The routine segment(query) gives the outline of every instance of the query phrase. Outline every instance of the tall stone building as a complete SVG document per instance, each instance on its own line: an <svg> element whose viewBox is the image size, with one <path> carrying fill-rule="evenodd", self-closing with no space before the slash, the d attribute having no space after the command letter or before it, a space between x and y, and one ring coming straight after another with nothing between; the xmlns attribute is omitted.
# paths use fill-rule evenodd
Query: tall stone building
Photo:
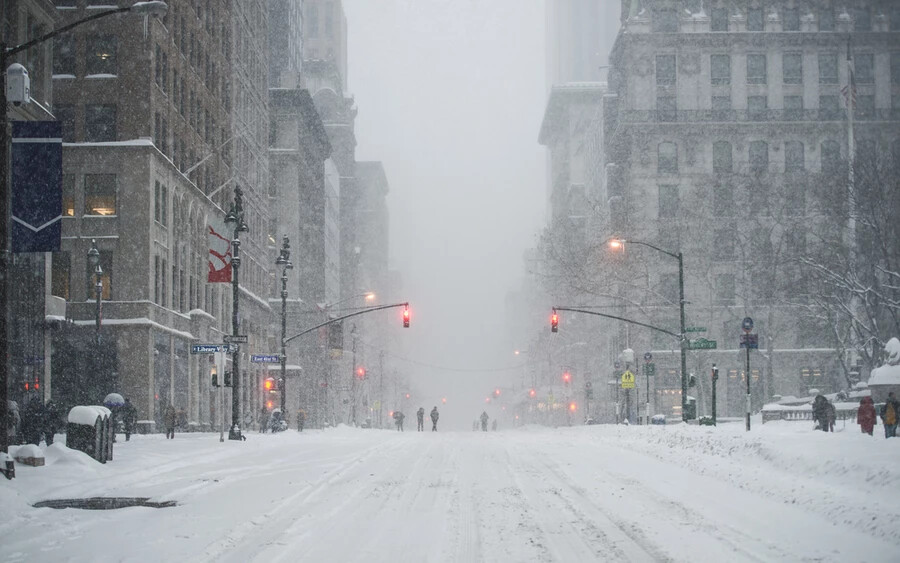
<svg viewBox="0 0 900 563"><path fill-rule="evenodd" d="M275 258L268 185L268 5L265 1L204 3L173 0L164 19L151 18L145 35L140 20L117 15L79 28L56 41L54 61L55 114L64 124L64 203L63 250L53 259L52 292L68 301L68 315L80 334L54 342L53 371L61 402L101 401L105 392L116 390L133 399L145 428L159 424L165 404L173 403L190 426L209 428L221 414L230 417L228 399L225 413L216 413L215 391L210 385L211 357L190 354L191 343L220 342L231 330L231 285L207 283L208 251L207 225L224 217L236 186L244 191L245 220L250 231L242 234L240 281L241 332L250 338L242 348L241 406L244 411L257 412L265 367L248 363L249 355L276 351L273 312L268 299L274 290L271 278ZM99 350L93 350L94 315L93 274L86 258L93 239L97 243L103 275L103 322ZM63 23L83 18L97 8L90 1L74 0L57 3Z"/></svg>
<svg viewBox="0 0 900 563"><path fill-rule="evenodd" d="M774 395L805 395L812 389L835 391L847 385L828 337L829 326L805 315L810 289L796 263L816 246L824 230L845 228L848 142L847 112L841 89L849 84L848 49L855 65L857 152L886 152L897 137L900 10L894 3L876 0L846 2L787 0L760 2L633 0L622 4L623 25L610 58L609 95L605 98L602 125L605 171L589 189L599 208L599 243L613 236L651 243L671 252L684 252L687 323L704 331L696 334L718 342L717 350L690 351L688 371L698 375L701 411L708 411L708 372L714 361L721 369L719 413L741 415L749 376L754 410ZM622 315L678 331L678 278L676 261L652 249L626 244L627 254L610 259L620 275L614 280ZM610 322L606 364L625 347L651 352L657 364L655 411L678 415L681 403L677 340ZM744 354L737 346L743 316L755 319L761 349L752 353L750 374L745 373Z"/></svg>

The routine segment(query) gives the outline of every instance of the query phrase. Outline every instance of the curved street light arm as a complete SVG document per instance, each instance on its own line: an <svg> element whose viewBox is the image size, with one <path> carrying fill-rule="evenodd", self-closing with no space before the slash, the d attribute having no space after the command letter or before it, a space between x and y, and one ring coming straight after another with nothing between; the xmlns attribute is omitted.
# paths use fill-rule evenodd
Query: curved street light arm
<svg viewBox="0 0 900 563"><path fill-rule="evenodd" d="M284 340L285 343L323 327L345 319L368 313L386 309L402 307L408 307L409 303L407 302L394 304L378 306L365 308L365 309L326 321L303 331Z"/></svg>
<svg viewBox="0 0 900 563"><path fill-rule="evenodd" d="M626 318L608 314L582 309L556 306L552 309L559 311L565 311L576 312L599 316L641 326L667 334L680 340L683 338L682 335L651 325Z"/></svg>

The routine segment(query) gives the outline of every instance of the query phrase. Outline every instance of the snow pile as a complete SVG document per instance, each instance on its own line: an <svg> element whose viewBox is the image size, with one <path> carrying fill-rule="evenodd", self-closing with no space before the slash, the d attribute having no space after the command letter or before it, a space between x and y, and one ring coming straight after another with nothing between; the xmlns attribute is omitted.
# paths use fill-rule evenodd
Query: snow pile
<svg viewBox="0 0 900 563"><path fill-rule="evenodd" d="M105 418L110 416L111 412L108 408L101 406L75 406L70 411L68 415L68 421L69 423L93 426L96 424L97 418Z"/></svg>
<svg viewBox="0 0 900 563"><path fill-rule="evenodd" d="M885 347L886 363L880 367L872 370L868 385L900 385L900 340L895 337L889 340Z"/></svg>

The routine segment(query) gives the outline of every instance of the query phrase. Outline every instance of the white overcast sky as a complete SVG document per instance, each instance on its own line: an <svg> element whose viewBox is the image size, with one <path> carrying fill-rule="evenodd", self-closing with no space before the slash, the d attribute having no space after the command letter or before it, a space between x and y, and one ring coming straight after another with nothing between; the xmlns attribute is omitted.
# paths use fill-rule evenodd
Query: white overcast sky
<svg viewBox="0 0 900 563"><path fill-rule="evenodd" d="M533 244L543 223L545 204L545 153L537 138L545 104L544 2L540 0L343 0L348 21L349 87L359 110L356 123L357 160L383 160L390 185L388 203L391 215L391 267L400 270L413 313L413 327L403 335L407 356L430 367L395 360L396 365L411 372L422 403L448 395L449 418L470 421L480 412L486 392L514 373L477 370L517 365L504 330L504 302L507 291L518 287L523 272L522 253Z"/></svg>

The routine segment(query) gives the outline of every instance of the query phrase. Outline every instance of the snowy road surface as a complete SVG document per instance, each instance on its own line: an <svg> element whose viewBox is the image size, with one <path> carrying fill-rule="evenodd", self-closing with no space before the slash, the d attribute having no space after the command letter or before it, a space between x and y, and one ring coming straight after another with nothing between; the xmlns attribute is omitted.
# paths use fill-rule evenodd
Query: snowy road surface
<svg viewBox="0 0 900 563"><path fill-rule="evenodd" d="M774 422L745 435L740 424L711 428L600 426L554 429L532 427L500 432L403 433L345 428L278 435L250 434L247 443L219 442L217 434L179 434L173 442L158 436L140 436L116 445L115 460L103 466L57 444L46 450L47 466L40 468L18 466L18 479L0 484L0 558L4 561L505 561L900 561L900 441L860 435L855 425L835 434L812 433L806 424ZM129 496L178 501L177 507L157 509L143 507L101 511L31 507L38 500L94 496Z"/></svg>

